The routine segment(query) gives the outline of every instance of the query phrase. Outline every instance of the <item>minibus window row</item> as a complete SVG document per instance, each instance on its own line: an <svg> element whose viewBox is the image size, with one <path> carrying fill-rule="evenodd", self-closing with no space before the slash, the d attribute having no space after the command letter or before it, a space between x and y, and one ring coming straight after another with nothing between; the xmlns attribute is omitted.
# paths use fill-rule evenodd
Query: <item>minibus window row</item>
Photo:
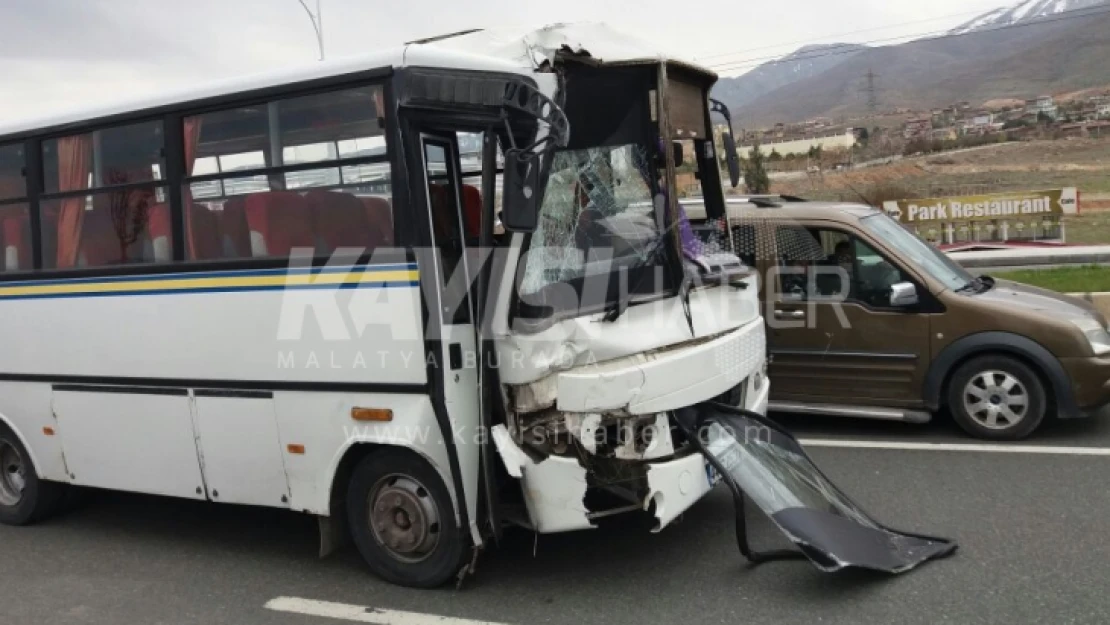
<svg viewBox="0 0 1110 625"><path fill-rule="evenodd" d="M42 268L61 269L194 260L281 258L308 248L317 256L328 256L338 248L394 246L391 179L384 129L383 91L380 85L363 86L244 105L196 114L124 124L41 140L41 179L28 181L25 150L30 143L0 145L0 235L4 247L3 272L32 269L31 186L36 186ZM167 141L167 119L177 120L180 141ZM176 228L181 228L184 249L174 250ZM178 145L176 158L166 158L170 145ZM175 204L182 208L176 217L170 206ZM179 171L167 171L174 162Z"/></svg>

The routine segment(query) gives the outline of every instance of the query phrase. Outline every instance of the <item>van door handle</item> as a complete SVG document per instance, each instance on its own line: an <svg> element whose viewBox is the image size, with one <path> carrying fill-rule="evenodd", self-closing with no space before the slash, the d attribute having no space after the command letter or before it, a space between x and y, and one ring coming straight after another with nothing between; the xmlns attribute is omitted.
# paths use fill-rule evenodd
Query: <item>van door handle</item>
<svg viewBox="0 0 1110 625"><path fill-rule="evenodd" d="M777 318L790 318L799 319L804 318L805 314L804 311L798 310L789 311L779 310L775 310L774 313Z"/></svg>

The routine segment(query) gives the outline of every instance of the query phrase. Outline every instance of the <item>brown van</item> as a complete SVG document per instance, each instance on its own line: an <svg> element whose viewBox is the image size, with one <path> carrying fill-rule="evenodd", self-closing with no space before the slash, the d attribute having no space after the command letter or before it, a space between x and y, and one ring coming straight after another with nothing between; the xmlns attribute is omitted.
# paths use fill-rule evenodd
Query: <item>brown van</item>
<svg viewBox="0 0 1110 625"><path fill-rule="evenodd" d="M1021 439L1032 433L1048 416L1071 419L1110 412L1110 341L1105 318L1085 301L1022 284L971 274L880 211L863 205L806 201L772 196L730 201L729 221L737 254L759 270L770 354L771 409L789 412L923 422L945 407L968 434L985 439ZM692 221L698 222L698 207L684 203Z"/></svg>

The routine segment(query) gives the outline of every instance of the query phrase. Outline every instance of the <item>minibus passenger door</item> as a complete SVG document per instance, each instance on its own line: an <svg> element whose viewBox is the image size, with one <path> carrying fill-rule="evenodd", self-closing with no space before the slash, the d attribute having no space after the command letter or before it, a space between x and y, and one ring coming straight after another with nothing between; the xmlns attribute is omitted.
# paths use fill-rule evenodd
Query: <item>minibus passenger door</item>
<svg viewBox="0 0 1110 625"><path fill-rule="evenodd" d="M469 294L474 268L468 267L458 154L455 134L420 133L420 148L424 167L423 186L428 218L431 224L432 254L420 254L421 281L429 309L429 373L434 388L438 386L452 431L443 432L445 438L453 437L458 456L460 476L465 494L463 499L475 544L481 544L476 522L479 470L479 390L476 330Z"/></svg>

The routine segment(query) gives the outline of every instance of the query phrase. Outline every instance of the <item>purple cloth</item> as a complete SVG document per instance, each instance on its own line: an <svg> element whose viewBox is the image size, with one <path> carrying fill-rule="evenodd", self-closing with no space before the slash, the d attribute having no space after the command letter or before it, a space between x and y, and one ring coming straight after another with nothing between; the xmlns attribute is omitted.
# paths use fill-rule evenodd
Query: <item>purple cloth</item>
<svg viewBox="0 0 1110 625"><path fill-rule="evenodd" d="M704 244L693 232L689 221L681 202L678 205L678 227L682 250L685 256L691 260L695 260L704 254Z"/></svg>

